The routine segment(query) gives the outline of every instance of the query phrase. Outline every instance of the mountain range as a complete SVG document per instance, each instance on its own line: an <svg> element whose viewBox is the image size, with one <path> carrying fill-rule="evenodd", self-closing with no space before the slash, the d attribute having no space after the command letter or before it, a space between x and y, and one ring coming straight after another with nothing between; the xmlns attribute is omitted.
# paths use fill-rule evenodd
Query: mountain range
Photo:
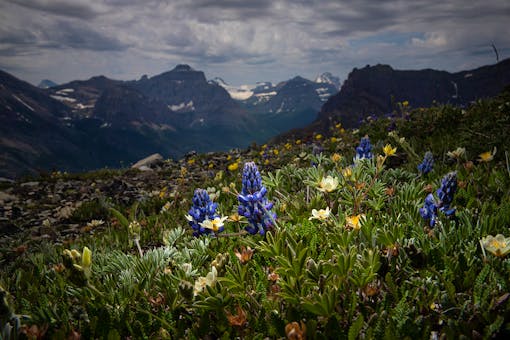
<svg viewBox="0 0 510 340"><path fill-rule="evenodd" d="M208 82L203 72L195 70L187 65L178 65L172 70L152 77L142 76L139 80L121 81L99 76L58 85L50 81L42 81L39 89L4 72L0 72L0 119L2 136L0 142L0 176L12 177L54 169L72 171L82 171L102 167L115 167L124 166L148 155L157 152L169 157L177 158L192 150L203 152L245 147L254 142L264 142L269 138L294 127L301 127L313 121L326 97L325 88L330 96L338 90L332 85L324 82L320 84L298 77L274 86L253 88L253 98L264 92L268 99L263 101L238 100L227 91L228 87L213 80Z"/></svg>
<svg viewBox="0 0 510 340"><path fill-rule="evenodd" d="M282 141L291 137L303 137L315 133L326 133L334 123L339 122L346 128L358 128L362 122L368 118L386 117L400 113L399 105L407 101L409 108L429 107L436 104L450 104L456 106L466 106L479 99L493 97L502 92L506 86L510 86L510 59L506 59L494 64L455 73L430 69L418 70L395 70L391 66L379 64L373 66L367 65L360 69L354 68L349 74L338 93L330 97L322 107L316 119L304 128L295 129L277 136L273 141Z"/></svg>
<svg viewBox="0 0 510 340"><path fill-rule="evenodd" d="M253 142L282 141L291 136L328 131L332 123L341 122L345 128L355 128L368 117L388 116L398 112L399 104L406 101L413 107L424 107L440 103L464 106L480 98L496 96L510 81L510 58L496 64L456 73L428 69L415 71L395 70L389 65L366 66L352 71L339 90L339 80L326 72L313 81L298 76L275 85L269 82L262 82L254 85L230 86L219 78L207 80L204 73L185 65L178 65L172 70L152 77L144 76L137 80L121 81L99 76L58 85L48 82L41 84L44 88L36 87L0 70L0 176L11 177L54 170L85 171L96 168L125 166L156 152L168 157L178 158L190 151L205 152L247 147Z"/></svg>

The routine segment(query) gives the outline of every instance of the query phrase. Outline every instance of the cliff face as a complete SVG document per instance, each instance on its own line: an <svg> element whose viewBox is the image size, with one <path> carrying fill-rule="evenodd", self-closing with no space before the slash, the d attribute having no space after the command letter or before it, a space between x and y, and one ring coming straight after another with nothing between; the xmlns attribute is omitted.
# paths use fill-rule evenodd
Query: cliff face
<svg viewBox="0 0 510 340"><path fill-rule="evenodd" d="M330 120L339 121L346 127L357 127L363 119L369 116L381 116L392 112L397 102L408 101L412 107L426 107L435 103L449 103L455 105L465 105L477 99L495 96L502 91L504 87L510 84L510 58L493 65L485 66L472 70L453 73L428 69L424 70L412 71L395 70L387 65L367 66L361 69L354 69L349 75L338 94L331 97L323 106L317 120L313 123L317 127L325 127Z"/></svg>

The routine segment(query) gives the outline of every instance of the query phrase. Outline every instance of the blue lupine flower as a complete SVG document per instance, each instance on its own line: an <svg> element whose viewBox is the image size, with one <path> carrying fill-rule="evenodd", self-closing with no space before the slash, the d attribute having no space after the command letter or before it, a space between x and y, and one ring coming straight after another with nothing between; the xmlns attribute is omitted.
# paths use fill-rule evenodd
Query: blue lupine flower
<svg viewBox="0 0 510 340"><path fill-rule="evenodd" d="M245 228L251 235L258 233L264 235L267 230L273 227L273 222L276 217L275 213L270 211L274 204L265 197L267 190L262 183L262 179L257 167L254 162L247 162L244 166L242 178L242 190L238 197L240 204L238 208L239 215L245 216L248 220L249 224Z"/></svg>
<svg viewBox="0 0 510 340"><path fill-rule="evenodd" d="M452 203L454 194L455 194L457 187L457 176L456 172L451 172L444 176L441 182L441 187L435 192L440 200L438 206L442 212L449 216L455 213L455 208L450 209L450 204Z"/></svg>
<svg viewBox="0 0 510 340"><path fill-rule="evenodd" d="M420 214L424 219L429 220L429 223L432 228L435 224L437 219L437 207L435 199L433 195L434 194L428 194L426 198L424 203L424 207L420 208L419 210Z"/></svg>
<svg viewBox="0 0 510 340"><path fill-rule="evenodd" d="M212 230L204 227L200 224L207 220L213 220L220 217L216 213L217 203L212 202L206 190L202 189L196 189L193 196L192 201L192 206L189 211L186 217L189 222L189 225L192 227L194 236L198 236L204 234L215 234ZM223 227L219 227L218 232L223 231Z"/></svg>
<svg viewBox="0 0 510 340"><path fill-rule="evenodd" d="M427 151L424 156L422 163L420 163L417 167L420 172L425 175L432 171L434 162L433 154L429 151Z"/></svg>
<svg viewBox="0 0 510 340"><path fill-rule="evenodd" d="M450 209L450 205L453 201L453 197L457 188L457 181L456 172L451 172L446 175L442 178L441 186L436 192L438 199L437 201L432 193L428 194L425 200L423 207L419 209L420 214L424 219L429 220L430 226L433 228L437 220L437 211L439 210L447 216L452 216L455 212L455 208Z"/></svg>
<svg viewBox="0 0 510 340"><path fill-rule="evenodd" d="M372 146L370 142L370 140L368 136L364 136L366 137L361 138L360 144L356 149L356 155L355 159L362 159L364 158L371 159L373 155L372 154L371 149L372 151Z"/></svg>

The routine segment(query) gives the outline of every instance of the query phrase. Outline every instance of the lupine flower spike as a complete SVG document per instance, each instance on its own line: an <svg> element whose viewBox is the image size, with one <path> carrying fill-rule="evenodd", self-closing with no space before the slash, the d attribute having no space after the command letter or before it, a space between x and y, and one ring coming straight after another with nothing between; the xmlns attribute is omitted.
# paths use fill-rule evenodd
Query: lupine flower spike
<svg viewBox="0 0 510 340"><path fill-rule="evenodd" d="M244 166L242 178L242 190L238 197L240 204L238 208L239 215L246 217L249 223L246 227L246 231L253 235L257 233L264 235L266 231L273 227L273 222L276 217L275 213L271 211L273 204L265 197L267 190L262 183L262 179L257 167L254 162L247 162Z"/></svg>
<svg viewBox="0 0 510 340"><path fill-rule="evenodd" d="M457 187L457 177L456 172L451 172L442 178L441 186L436 192L439 199L438 206L439 209L448 216L452 216L455 212L455 208L450 209L450 204L452 203L454 194L455 194Z"/></svg>
<svg viewBox="0 0 510 340"><path fill-rule="evenodd" d="M372 154L372 146L370 142L370 140L368 136L364 136L366 137L361 138L360 144L356 149L356 155L355 159L362 159L364 158L371 159L373 155Z"/></svg>
<svg viewBox="0 0 510 340"><path fill-rule="evenodd" d="M427 195L423 207L419 209L420 214L424 219L429 220L429 226L434 227L437 220L437 211L439 210L447 216L452 216L455 212L455 208L449 208L453 200L453 197L457 188L457 181L456 172L451 172L442 178L441 186L436 192L438 199L437 201L432 193Z"/></svg>
<svg viewBox="0 0 510 340"><path fill-rule="evenodd" d="M202 189L196 189L192 201L192 206L190 209L186 218L193 230L193 235L198 236L204 234L214 234L218 232L222 232L224 230L223 223L224 220L220 216L216 214L217 203L212 202L206 190Z"/></svg>
<svg viewBox="0 0 510 340"><path fill-rule="evenodd" d="M427 151L424 156L422 163L420 163L417 167L420 172L424 175L428 174L431 170L432 172L434 161L433 154L429 151Z"/></svg>

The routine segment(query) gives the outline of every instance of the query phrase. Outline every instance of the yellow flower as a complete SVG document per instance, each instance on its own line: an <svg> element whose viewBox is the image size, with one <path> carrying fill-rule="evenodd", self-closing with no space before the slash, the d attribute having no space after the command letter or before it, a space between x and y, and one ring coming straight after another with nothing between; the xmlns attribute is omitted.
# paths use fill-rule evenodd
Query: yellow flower
<svg viewBox="0 0 510 340"><path fill-rule="evenodd" d="M324 137L320 134L317 134L315 137L316 140L320 140Z"/></svg>
<svg viewBox="0 0 510 340"><path fill-rule="evenodd" d="M214 162L213 164L212 162L208 164L208 168L211 169L214 167Z"/></svg>
<svg viewBox="0 0 510 340"><path fill-rule="evenodd" d="M353 168L348 167L346 168L342 171L342 176L347 179L348 178L352 177L353 174L352 169Z"/></svg>
<svg viewBox="0 0 510 340"><path fill-rule="evenodd" d="M490 150L479 155L478 161L481 162L489 162L493 160L494 156L495 155L497 150L495 146L491 154Z"/></svg>
<svg viewBox="0 0 510 340"><path fill-rule="evenodd" d="M336 143L337 142L337 138L335 137L331 137L330 140L332 143Z"/></svg>
<svg viewBox="0 0 510 340"><path fill-rule="evenodd" d="M186 162L190 165L191 165L195 163L195 159L190 159Z"/></svg>
<svg viewBox="0 0 510 340"><path fill-rule="evenodd" d="M228 165L228 170L234 172L232 171L236 171L238 169L239 165L237 162L233 163Z"/></svg>
<svg viewBox="0 0 510 340"><path fill-rule="evenodd" d="M489 235L481 239L482 244L485 249L493 254L498 257L503 257L507 255L510 251L510 237L506 238L501 233L495 236Z"/></svg>
<svg viewBox="0 0 510 340"><path fill-rule="evenodd" d="M342 127L341 123L338 123L334 126L338 129L342 128Z"/></svg>
<svg viewBox="0 0 510 340"><path fill-rule="evenodd" d="M391 148L393 147L389 144L387 144L383 147L383 151L386 156L391 156L395 155L397 148Z"/></svg>
<svg viewBox="0 0 510 340"><path fill-rule="evenodd" d="M217 217L212 220L207 219L200 223L199 224L203 227L215 231L213 232L217 232L224 224L223 222L229 217L226 216L222 216L224 217Z"/></svg>
<svg viewBox="0 0 510 340"><path fill-rule="evenodd" d="M347 227L357 230L359 230L361 227L361 223L363 219L364 221L365 215L363 214L357 214L359 215L355 215L346 217L346 223Z"/></svg>
<svg viewBox="0 0 510 340"><path fill-rule="evenodd" d="M87 247L85 246L83 250L82 259L82 266L83 268L87 268L91 266L92 261L91 258L92 254L91 250Z"/></svg>
<svg viewBox="0 0 510 340"><path fill-rule="evenodd" d="M341 154L335 153L331 156L331 160L336 163L340 161L342 158L342 156L340 155Z"/></svg>
<svg viewBox="0 0 510 340"><path fill-rule="evenodd" d="M409 102L406 100L402 102L402 106L405 107L409 106Z"/></svg>
<svg viewBox="0 0 510 340"><path fill-rule="evenodd" d="M233 157L229 154L227 157L227 161L230 161L232 158Z"/></svg>
<svg viewBox="0 0 510 340"><path fill-rule="evenodd" d="M278 149L274 149L273 152L274 155L278 155L279 154L279 150Z"/></svg>
<svg viewBox="0 0 510 340"><path fill-rule="evenodd" d="M285 149L290 150L292 146L290 143L287 143L284 145Z"/></svg>
<svg viewBox="0 0 510 340"><path fill-rule="evenodd" d="M241 220L244 216L243 215L239 215L237 212L229 216L228 220L232 222L240 222Z"/></svg>
<svg viewBox="0 0 510 340"><path fill-rule="evenodd" d="M265 144L261 146L262 149L266 149L267 148L267 144Z"/></svg>
<svg viewBox="0 0 510 340"><path fill-rule="evenodd" d="M270 163L268 159L267 158L264 162L264 165L269 165Z"/></svg>
<svg viewBox="0 0 510 340"><path fill-rule="evenodd" d="M330 208L328 207L325 209L319 209L321 210L312 209L312 216L308 218L310 219L308 220L316 219L322 221L323 221L329 218L330 214Z"/></svg>
<svg viewBox="0 0 510 340"><path fill-rule="evenodd" d="M319 184L318 190L322 191L323 192L331 192L337 189L339 183L338 178L329 175L325 178L322 178Z"/></svg>
<svg viewBox="0 0 510 340"><path fill-rule="evenodd" d="M297 145L300 145L301 144L301 140L299 139L295 141L296 146Z"/></svg>

